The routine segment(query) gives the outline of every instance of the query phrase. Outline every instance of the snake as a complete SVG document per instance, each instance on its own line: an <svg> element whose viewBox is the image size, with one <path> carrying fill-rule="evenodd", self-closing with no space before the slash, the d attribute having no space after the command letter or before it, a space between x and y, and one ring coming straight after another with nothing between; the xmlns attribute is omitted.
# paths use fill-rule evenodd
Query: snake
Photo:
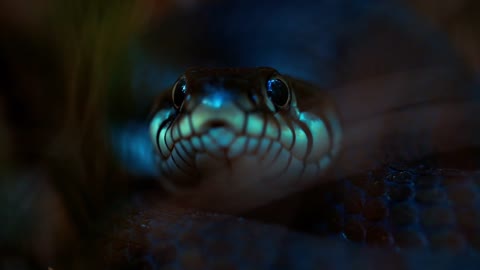
<svg viewBox="0 0 480 270"><path fill-rule="evenodd" d="M341 136L341 129L335 109L327 97L320 99L321 112L317 114L301 111L296 95L300 95L304 99L312 90L292 78L280 75L277 71L271 68L237 69L190 69L181 76L170 91L158 99L153 118L150 124L150 135L156 146L161 179L165 188L170 191L182 190L180 197L188 197L191 203L199 207L217 204L224 201L231 202L231 206L222 203L224 210L233 211L237 208L244 209L273 199L282 197L291 192L310 186L316 177L326 170L339 151ZM193 194L206 194L208 198L192 195ZM195 192L188 192L189 187ZM269 190L266 196L264 190Z"/></svg>
<svg viewBox="0 0 480 270"><path fill-rule="evenodd" d="M356 153L355 161L371 159L377 146L363 139L360 151L355 143L360 133L381 142L384 131L374 129L385 125L385 119L378 120L369 116L360 120L344 119L334 101L327 92L319 89L313 85L289 76L282 75L273 68L262 67L258 68L193 68L186 71L176 82L170 91L166 91L157 99L149 129L151 140L155 146L159 177L164 188L174 194L177 200L198 208L225 211L230 213L247 210L312 186L322 178L329 178L325 175L332 163L338 162L341 145L348 146L348 152ZM405 105L403 99L395 100L387 110L399 110L396 106L411 107L409 113L415 112L416 107L420 108L416 118L422 115L431 119L442 117L443 122L451 128L462 126L474 130L474 124L465 123L464 115L476 113L476 101L445 102L446 98L453 99L438 89L439 97L428 97L428 101L435 104L434 108L425 105L420 94L420 100ZM430 134L433 148L437 137L442 138L446 136L434 126L424 125ZM460 135L456 147L476 141L474 132L464 138ZM400 113L392 113L398 119L390 121L401 127L401 120L413 121ZM306 102L313 99L317 102L312 110ZM347 163L352 163L353 156L343 156ZM370 132L362 131L365 122ZM400 127L388 127L389 132ZM392 117L386 112L382 112L383 116ZM214 207L221 202L221 209ZM427 132L421 129L414 132ZM450 142L449 147L456 145ZM350 98L342 97L344 101Z"/></svg>
<svg viewBox="0 0 480 270"><path fill-rule="evenodd" d="M403 85L401 80L382 88L388 91L374 91L375 83L365 85L363 91L337 89L327 94L325 89L263 67L261 73L258 69L231 70L210 69L200 76L188 72L167 90L155 107L151 124L152 142L160 175L157 179L170 194L148 200L144 195L129 201L132 212L122 212L120 219L109 223L109 237L101 239L99 256L113 269L299 269L374 267L425 268L434 266L467 268L479 264L476 257L478 222L477 212L478 174L461 170L427 169L421 166L393 166L383 154L407 152L408 157L436 152L438 147L442 151L478 143L475 95L461 91L469 88L460 81L450 81L452 71L422 74L418 77L409 75L407 81L419 81L421 85ZM283 132L275 143L281 149L268 168L257 169L255 161L260 148L251 152L248 162L235 171L228 161L225 167L225 146L218 152L219 135L245 136L245 131L238 132L237 121L231 122L221 115L239 117L255 121L264 116L258 125L266 128L259 138L255 126L245 143L240 143L234 148L227 142L228 147L243 153L238 161L245 160L252 142L274 141L266 129L270 124ZM291 218L294 224L290 227L270 225L242 218L243 214L224 215L217 212L241 212L247 209L281 199L293 193L306 198ZM187 104L204 110L204 117L220 117L210 122L208 134L178 125L185 119L199 123L196 110ZM206 76L215 80L215 98L199 104L190 99L205 95L206 87L196 79ZM305 177L305 165L312 160L312 152L325 164L315 165L314 177ZM282 17L271 25L283 36L293 41L290 28L281 26ZM431 254L429 248L439 246L468 251L459 255L454 252ZM304 155L294 155L289 152L304 143L311 144ZM201 153L207 161L193 166L185 165ZM261 12L262 24L250 23L256 28L262 25L273 6L266 5L268 13ZM256 37L268 36L267 49L272 50L271 44L281 42L267 34ZM276 57L284 57L293 62L299 55L277 53ZM258 64L266 53L248 53ZM372 163L381 161L388 165L370 171ZM185 203L186 209L169 202L169 198ZM192 139L181 136L190 130L196 134ZM197 136L201 145L197 150L192 144ZM290 169L298 170L299 178L290 176ZM318 16L319 9L312 8L315 17L326 18L331 16ZM291 164L280 169L279 162L286 160ZM442 82L437 84L424 80L432 77ZM177 142L173 139L177 130L179 137L186 140ZM358 177L349 177L360 170L367 170ZM307 47L303 55L315 58ZM314 194L299 192L310 187ZM302 222L303 212L312 219ZM230 13L225 9L220 12L230 19ZM289 207L280 207L280 212L289 212ZM243 175L237 178L231 176L232 171ZM327 239L321 237L325 229L328 233ZM89 248L93 247L90 239L85 241ZM238 11L244 26L244 14ZM232 48L232 39L224 48ZM168 135L177 148L168 143ZM381 250L369 249L380 244ZM289 14L296 13L288 8L284 11ZM174 31L184 37L185 31ZM233 180L222 185L222 179ZM427 248L410 250L411 246ZM297 140L304 133L307 139ZM232 103L232 96L240 100ZM54 269L68 268L54 265ZM221 82L229 77L227 85ZM238 108L247 109L238 114ZM304 72L313 68L306 66Z"/></svg>
<svg viewBox="0 0 480 270"><path fill-rule="evenodd" d="M169 194L162 200L140 196L133 205L131 214L123 226L114 226L105 257L113 269L125 264L132 268L177 269L210 269L214 267L233 269L315 269L318 263L333 266L351 268L362 266L391 267L391 261L399 261L399 269L432 266L425 261L436 260L444 267L450 268L456 264L474 265L480 222L476 209L478 201L478 172L430 167L421 162L394 166L396 160L412 160L434 154L476 145L478 123L470 116L477 114L480 108L474 94L476 88L465 87L458 91L450 91L459 81L448 79L451 71L442 69L422 70L423 79L439 76L445 79L431 91L424 87L433 84L409 74L396 74L385 80L394 85L408 77L417 84L401 93L394 87L374 87L372 81L356 85L356 91L348 88L330 92L305 81L283 74L270 67L253 68L191 68L181 75L173 85L158 96L152 109L148 131L157 170L156 179ZM280 227L234 217L266 207L267 214L274 215L269 205L280 204L281 213L289 212L282 199L294 194L303 199L298 208L310 218L302 221L302 215L292 217L302 228L300 232L292 232ZM339 237L344 241L313 239L304 233ZM385 102L374 106L361 103L375 95ZM457 250L440 259L431 249ZM364 243L368 248L347 243ZM419 263L418 256L424 257L424 264ZM384 250L368 249L381 246Z"/></svg>

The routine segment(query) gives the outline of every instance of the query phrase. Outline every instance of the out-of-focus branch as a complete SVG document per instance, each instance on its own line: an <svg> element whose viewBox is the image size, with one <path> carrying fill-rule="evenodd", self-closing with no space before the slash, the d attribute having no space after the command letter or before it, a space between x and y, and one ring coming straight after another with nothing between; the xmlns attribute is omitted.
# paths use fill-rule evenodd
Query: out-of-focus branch
<svg viewBox="0 0 480 270"><path fill-rule="evenodd" d="M436 0L406 0L419 14L425 17L439 29L448 33L452 43L463 56L466 61L476 72L480 72L480 18L478 15L480 11L480 2L473 0L444 0L440 1Z"/></svg>

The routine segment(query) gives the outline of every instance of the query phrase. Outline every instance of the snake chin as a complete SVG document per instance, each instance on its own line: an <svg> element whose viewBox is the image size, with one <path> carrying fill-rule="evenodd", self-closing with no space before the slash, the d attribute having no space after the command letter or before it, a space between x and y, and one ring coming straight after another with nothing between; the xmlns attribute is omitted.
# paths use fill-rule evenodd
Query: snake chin
<svg viewBox="0 0 480 270"><path fill-rule="evenodd" d="M280 198L292 192L292 189L301 186L303 179L289 173L278 173L278 167L274 166L268 167L262 166L262 161L258 156L252 155L245 155L229 161L220 161L205 155L199 155L199 159L201 159L207 167L203 167L196 179L188 179L196 181L196 185L175 190L172 194L172 198L178 204L187 207L193 207L199 209L211 210L219 212L236 213L248 210L257 206L265 204L275 199ZM167 182L171 183L172 179ZM226 162L230 164L222 164Z"/></svg>
<svg viewBox="0 0 480 270"><path fill-rule="evenodd" d="M167 190L172 191L172 196L186 206L232 213L243 211L285 196L295 190L299 190L314 183L330 162L329 156L315 163L307 163L293 155L291 151L280 142L271 138L240 135L225 127L218 127L210 130L199 136L181 140L175 143L170 156L160 164L164 176L162 182Z"/></svg>

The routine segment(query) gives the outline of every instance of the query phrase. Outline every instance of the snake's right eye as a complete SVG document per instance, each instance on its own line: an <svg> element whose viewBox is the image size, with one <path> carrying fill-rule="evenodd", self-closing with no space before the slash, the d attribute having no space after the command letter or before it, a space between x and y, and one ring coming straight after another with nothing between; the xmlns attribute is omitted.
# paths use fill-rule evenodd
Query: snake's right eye
<svg viewBox="0 0 480 270"><path fill-rule="evenodd" d="M267 95L275 106L279 108L284 108L288 107L291 98L290 95L290 90L287 83L282 79L278 76L276 75L268 80L267 82L266 89Z"/></svg>
<svg viewBox="0 0 480 270"><path fill-rule="evenodd" d="M181 107L184 101L187 94L187 84L186 79L183 77L176 82L172 90L172 98L174 106L178 109Z"/></svg>

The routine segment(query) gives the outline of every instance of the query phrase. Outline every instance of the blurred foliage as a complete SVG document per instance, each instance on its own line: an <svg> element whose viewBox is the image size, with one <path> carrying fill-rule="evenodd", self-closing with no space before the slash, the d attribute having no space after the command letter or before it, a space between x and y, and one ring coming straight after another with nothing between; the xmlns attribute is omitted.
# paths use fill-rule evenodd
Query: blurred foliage
<svg viewBox="0 0 480 270"><path fill-rule="evenodd" d="M83 128L90 122L93 116L100 118L104 116L108 105L109 97L123 97L128 90L128 77L117 75L116 79L123 78L122 82L118 81L114 90L111 85L114 74L129 68L127 62L126 53L131 40L140 29L148 16L146 12L147 7L144 2L131 0L109 1L88 1L55 1L52 18L50 23L52 43L57 46L58 54L63 62L65 83L64 88L67 95L65 107L67 109L65 119L66 124L76 124Z"/></svg>
<svg viewBox="0 0 480 270"><path fill-rule="evenodd" d="M440 1L436 0L406 0L411 6L415 10L439 29L448 34L450 41L463 56L466 62L478 73L480 70L480 18L478 15L480 11L480 2L475 0L444 0Z"/></svg>
<svg viewBox="0 0 480 270"><path fill-rule="evenodd" d="M62 189L71 189L72 193L78 194L79 187L92 210L105 203L106 194L112 191L111 186L121 180L111 174L109 146L107 133L108 121L107 114L117 99L128 99L129 91L128 77L123 77L113 88L112 79L117 72L124 72L128 67L127 50L131 39L141 27L145 14L144 6L140 2L131 0L111 1L53 1L52 12L48 27L49 38L54 49L60 68L56 74L59 80L58 89L48 89L52 91L58 91L58 100L62 113L59 117L62 125L51 144L49 158L58 176L54 179ZM79 198L79 202L74 202L74 209L80 209L85 202L85 198ZM80 214L74 217L84 216Z"/></svg>
<svg viewBox="0 0 480 270"><path fill-rule="evenodd" d="M34 34L11 31L1 47L2 53L6 52L6 63L12 85L2 83L2 96L7 104L5 119L0 119L0 147L13 145L15 156L11 158L7 156L8 151L4 151L1 157L2 165L15 166L16 172L12 174L2 174L0 184L12 192L10 196L2 196L0 216L8 216L10 226L3 227L0 236L8 234L9 240L2 240L0 248L12 245L26 253L44 251L32 256L46 259L61 258L76 248L67 248L66 235L71 239L82 238L94 228L94 222L113 199L128 192L126 177L113 160L108 139L108 124L111 119L125 117L133 109L128 106L131 95L129 76L131 67L127 54L131 41L141 30L149 16L149 1L123 0L113 1L75 0L71 1L51 0L45 10L46 14ZM29 226L16 226L20 223L34 225L38 228L50 228L43 233L53 236L43 243L45 247L32 251L25 243L37 240L42 233L38 233ZM64 206L68 217L54 218ZM27 209L14 215L8 209ZM25 173L30 175L27 180L22 177ZM22 205L16 198L24 198ZM14 141L9 141L9 136L15 136Z"/></svg>

